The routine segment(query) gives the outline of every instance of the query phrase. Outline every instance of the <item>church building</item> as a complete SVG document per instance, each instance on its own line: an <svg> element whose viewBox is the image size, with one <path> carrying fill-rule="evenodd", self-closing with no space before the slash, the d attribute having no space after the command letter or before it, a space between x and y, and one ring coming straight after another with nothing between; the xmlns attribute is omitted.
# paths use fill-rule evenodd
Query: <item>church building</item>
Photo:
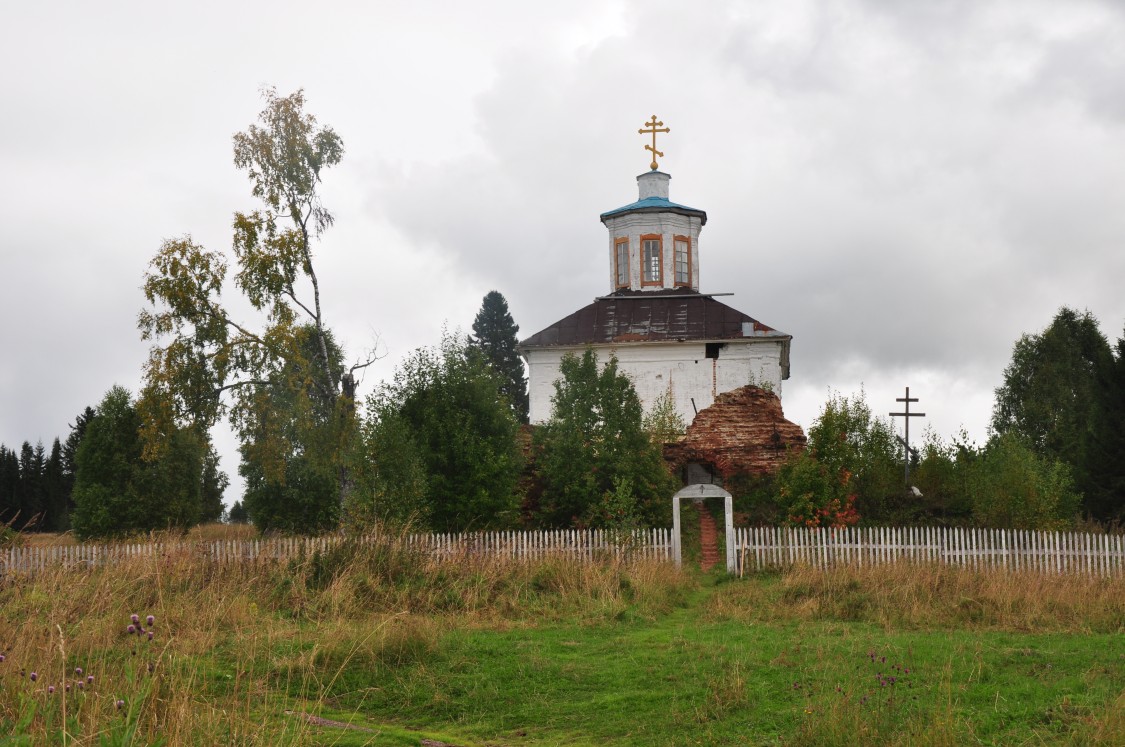
<svg viewBox="0 0 1125 747"><path fill-rule="evenodd" d="M530 423L542 423L551 417L551 402L563 355L593 347L603 362L616 355L620 369L631 378L647 412L658 397L668 395L688 425L721 394L752 384L770 389L780 397L783 381L789 378L790 336L716 299L733 294L700 292L701 265L700 234L707 221L707 212L670 201L669 192L670 175L657 169L656 133L669 131L654 117L640 133L653 135L651 170L637 177L639 192L637 201L601 214L600 219L607 229L608 293L524 340L519 347L529 369Z"/></svg>

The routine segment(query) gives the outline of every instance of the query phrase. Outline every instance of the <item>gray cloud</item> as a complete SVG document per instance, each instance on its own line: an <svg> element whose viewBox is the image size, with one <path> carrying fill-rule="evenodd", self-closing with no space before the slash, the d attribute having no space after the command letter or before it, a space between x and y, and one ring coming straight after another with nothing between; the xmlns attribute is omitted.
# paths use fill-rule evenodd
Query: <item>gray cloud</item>
<svg viewBox="0 0 1125 747"><path fill-rule="evenodd" d="M864 386L875 412L889 411L906 384L922 396L933 427L947 435L964 423L982 438L994 388L1019 334L1043 328L1061 304L1091 309L1111 337L1121 334L1125 303L1115 280L1125 275L1125 132L1122 127L1125 14L1115 2L752 2L693 6L630 2L576 3L544 13L535 4L491 2L469 6L435 2L386 7L332 4L295 26L296 4L200 4L188 12L130 3L104 12L76 4L62 21L46 7L27 7L0 32L0 63L7 72L6 117L0 120L0 226L4 358L0 362L0 442L63 436L74 415L116 382L136 388L145 351L134 329L144 266L163 238L187 233L214 250L229 246L231 212L254 207L245 179L230 164L230 135L253 121L262 84L306 88L310 109L344 136L348 155L325 179L325 201L338 218L317 249L327 314L353 357L378 342L384 358L366 377L369 390L414 346L436 343L444 320L467 329L485 291L503 291L524 334L531 334L608 290L606 236L597 215L636 199L634 176L648 166L636 128L654 112L673 129L663 142L674 200L709 211L700 247L704 291L734 291L731 305L796 336L785 411L807 426L832 386L846 393ZM226 470L236 467L228 438Z"/></svg>

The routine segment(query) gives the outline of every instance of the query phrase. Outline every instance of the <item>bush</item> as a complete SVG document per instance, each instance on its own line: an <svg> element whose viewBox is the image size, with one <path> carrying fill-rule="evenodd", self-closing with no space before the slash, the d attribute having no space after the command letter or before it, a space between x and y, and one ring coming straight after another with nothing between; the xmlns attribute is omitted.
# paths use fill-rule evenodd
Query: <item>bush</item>
<svg viewBox="0 0 1125 747"><path fill-rule="evenodd" d="M1016 434L1009 433L992 438L977 458L967 464L967 488L972 501L973 520L983 526L1023 529L1061 529L1073 521L1081 505L1081 498L1075 490L1069 467L1062 461L1039 456Z"/></svg>

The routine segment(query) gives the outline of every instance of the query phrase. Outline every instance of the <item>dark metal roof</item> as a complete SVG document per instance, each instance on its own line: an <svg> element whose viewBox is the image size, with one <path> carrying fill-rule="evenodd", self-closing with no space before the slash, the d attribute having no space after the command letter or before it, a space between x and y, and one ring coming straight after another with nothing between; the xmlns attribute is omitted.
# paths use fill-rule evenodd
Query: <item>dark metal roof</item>
<svg viewBox="0 0 1125 747"><path fill-rule="evenodd" d="M526 348L639 342L737 339L771 337L790 340L790 335L778 331L708 296L685 289L669 289L658 291L624 291L601 298L524 340L519 347Z"/></svg>

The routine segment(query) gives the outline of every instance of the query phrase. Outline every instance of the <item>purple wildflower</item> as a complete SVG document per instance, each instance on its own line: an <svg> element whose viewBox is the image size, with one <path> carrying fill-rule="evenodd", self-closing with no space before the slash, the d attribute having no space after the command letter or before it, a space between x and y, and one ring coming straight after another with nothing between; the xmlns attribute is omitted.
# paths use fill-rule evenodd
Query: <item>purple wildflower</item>
<svg viewBox="0 0 1125 747"><path fill-rule="evenodd" d="M76 684L77 689L81 690L84 689L84 684L82 681L78 681Z"/></svg>
<svg viewBox="0 0 1125 747"><path fill-rule="evenodd" d="M134 634L136 631L136 627L134 624L130 624L129 626L128 624L127 631L129 635Z"/></svg>
<svg viewBox="0 0 1125 747"><path fill-rule="evenodd" d="M119 710L125 705L125 701L120 699L118 699L115 703L115 707Z"/></svg>
<svg viewBox="0 0 1125 747"><path fill-rule="evenodd" d="M31 681L35 682L38 678L37 672L33 671L32 671L29 676Z"/></svg>
<svg viewBox="0 0 1125 747"><path fill-rule="evenodd" d="M132 623L137 624L139 623L139 615L135 614L132 614L130 618Z"/></svg>
<svg viewBox="0 0 1125 747"><path fill-rule="evenodd" d="M47 689L48 694L53 694L55 691L55 686L53 685L49 685Z"/></svg>
<svg viewBox="0 0 1125 747"><path fill-rule="evenodd" d="M0 663L4 662L5 661L5 657L4 654L0 654Z"/></svg>
<svg viewBox="0 0 1125 747"><path fill-rule="evenodd" d="M155 620L154 616L150 614L150 615L147 616L146 620L146 624L150 626L154 625Z"/></svg>
<svg viewBox="0 0 1125 747"><path fill-rule="evenodd" d="M83 674L83 670L80 666L75 668L75 673L77 676L81 676Z"/></svg>
<svg viewBox="0 0 1125 747"><path fill-rule="evenodd" d="M86 679L86 683L89 684L93 684L94 680L94 676L92 675L88 675Z"/></svg>
<svg viewBox="0 0 1125 747"><path fill-rule="evenodd" d="M153 631L149 630L148 632L147 630L147 637L149 641L153 640L154 635Z"/></svg>

